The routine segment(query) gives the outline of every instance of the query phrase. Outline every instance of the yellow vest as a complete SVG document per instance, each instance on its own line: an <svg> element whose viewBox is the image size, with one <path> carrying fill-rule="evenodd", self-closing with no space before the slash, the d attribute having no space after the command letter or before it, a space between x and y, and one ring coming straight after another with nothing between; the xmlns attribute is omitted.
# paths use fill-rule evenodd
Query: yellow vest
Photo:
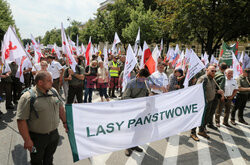
<svg viewBox="0 0 250 165"><path fill-rule="evenodd" d="M111 77L119 77L119 71L111 69L110 70L109 72ZM111 66L116 67L118 66L118 63L115 64L112 60L113 65Z"/></svg>

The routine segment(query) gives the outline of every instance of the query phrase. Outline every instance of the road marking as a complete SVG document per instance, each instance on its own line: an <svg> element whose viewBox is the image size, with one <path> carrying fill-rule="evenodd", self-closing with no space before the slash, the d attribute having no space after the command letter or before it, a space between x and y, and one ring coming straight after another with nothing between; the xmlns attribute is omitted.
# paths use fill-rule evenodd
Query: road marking
<svg viewBox="0 0 250 165"><path fill-rule="evenodd" d="M166 164L173 165L177 164L178 152L179 146L179 142L180 136L178 135L180 134L169 137L169 139L168 144L166 149L164 158L163 165L168 165Z"/></svg>
<svg viewBox="0 0 250 165"><path fill-rule="evenodd" d="M206 138L200 137L199 136L200 140L201 141L197 142L198 157L199 161L198 160L199 164L200 165L212 165L210 153L209 148L208 142Z"/></svg>
<svg viewBox="0 0 250 165"><path fill-rule="evenodd" d="M232 137L230 134L229 130L224 127L226 126L222 125L219 129L220 132L223 139L223 141L231 158L232 163L235 164L245 165L246 164L242 157L242 156L239 151L239 150Z"/></svg>
<svg viewBox="0 0 250 165"><path fill-rule="evenodd" d="M141 164L147 150L149 143L147 143L147 144L140 146L143 150L143 152L141 153L139 153L135 151L133 151L131 155L128 159L125 165L137 165Z"/></svg>
<svg viewBox="0 0 250 165"><path fill-rule="evenodd" d="M106 162L109 158L111 155L112 153L113 152L101 155L96 156L91 158L90 161L91 159L91 164L94 165L99 165L106 164Z"/></svg>

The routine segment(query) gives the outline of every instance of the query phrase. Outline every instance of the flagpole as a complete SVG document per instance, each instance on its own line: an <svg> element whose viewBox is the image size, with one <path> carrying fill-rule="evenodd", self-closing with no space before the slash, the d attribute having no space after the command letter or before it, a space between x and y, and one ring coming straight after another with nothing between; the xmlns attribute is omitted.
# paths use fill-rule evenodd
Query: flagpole
<svg viewBox="0 0 250 165"><path fill-rule="evenodd" d="M32 60L29 56L29 55L24 48L21 42L13 29L12 25L11 28L11 29L16 37L19 43L25 52L27 57L28 57L32 65L35 69L37 71L38 71L34 64Z"/></svg>

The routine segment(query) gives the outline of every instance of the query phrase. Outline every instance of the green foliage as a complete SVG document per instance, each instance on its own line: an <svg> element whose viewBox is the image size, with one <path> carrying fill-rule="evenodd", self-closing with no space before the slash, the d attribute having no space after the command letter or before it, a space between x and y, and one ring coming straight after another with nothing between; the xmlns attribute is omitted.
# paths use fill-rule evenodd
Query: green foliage
<svg viewBox="0 0 250 165"><path fill-rule="evenodd" d="M11 12L9 4L4 0L0 0L0 40L3 40L4 35L6 32L9 26L11 25L15 27L17 35L20 37L20 35L17 28L16 29L14 18L13 20L12 12Z"/></svg>

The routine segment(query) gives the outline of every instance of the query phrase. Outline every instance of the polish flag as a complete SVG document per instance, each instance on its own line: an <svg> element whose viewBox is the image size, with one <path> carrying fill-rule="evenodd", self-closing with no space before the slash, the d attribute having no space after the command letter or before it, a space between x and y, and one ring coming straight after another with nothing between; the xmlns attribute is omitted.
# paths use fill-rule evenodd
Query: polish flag
<svg viewBox="0 0 250 165"><path fill-rule="evenodd" d="M10 25L5 35L4 36L3 44L2 49L2 60L7 62L11 61L15 61L15 59L21 58L21 57L26 55L26 52L24 48L19 39L14 31L14 30Z"/></svg>
<svg viewBox="0 0 250 165"><path fill-rule="evenodd" d="M85 56L86 60L86 64L87 66L90 65L91 55L91 51L92 53L91 48L91 38L90 36L89 42L87 46Z"/></svg>
<svg viewBox="0 0 250 165"><path fill-rule="evenodd" d="M69 43L66 37L66 35L63 27L63 23L61 23L61 30L62 44L62 48L64 53L66 54L67 58L67 65L70 65L72 70L75 72L75 68L77 64L71 52Z"/></svg>
<svg viewBox="0 0 250 165"><path fill-rule="evenodd" d="M35 62L40 63L40 59L43 55L42 56L41 50L35 39L31 33L31 38L33 49L34 47L35 55Z"/></svg>
<svg viewBox="0 0 250 165"><path fill-rule="evenodd" d="M24 83L24 78L23 71L24 69L23 64L25 60L27 57L28 56L24 56L21 58L21 62L18 68L18 70L16 76L16 77L20 79L20 82Z"/></svg>
<svg viewBox="0 0 250 165"><path fill-rule="evenodd" d="M151 75L153 73L157 70L157 62L160 55L160 52L157 45L156 46L153 51L151 56L150 56L146 62L146 64L145 64L147 67Z"/></svg>
<svg viewBox="0 0 250 165"><path fill-rule="evenodd" d="M143 69L146 62L152 54L146 42L147 41L144 41L143 50L143 54L141 59L140 68L141 69Z"/></svg>

